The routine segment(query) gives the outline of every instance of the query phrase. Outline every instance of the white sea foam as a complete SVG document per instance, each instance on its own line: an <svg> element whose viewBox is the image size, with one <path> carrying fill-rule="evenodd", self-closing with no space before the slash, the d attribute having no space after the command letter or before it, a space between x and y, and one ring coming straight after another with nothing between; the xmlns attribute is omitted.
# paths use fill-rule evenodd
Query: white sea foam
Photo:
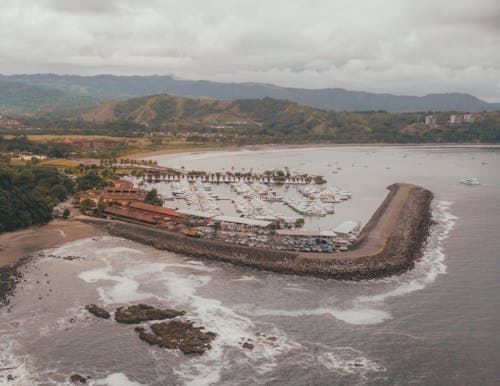
<svg viewBox="0 0 500 386"><path fill-rule="evenodd" d="M444 242L449 236L458 218L448 211L452 203L445 201L441 201L436 204L435 219L438 223L434 228L427 246L425 249L422 259L415 264L415 268L410 272L394 279L396 287L384 292L374 295L360 296L355 300L360 303L371 303L382 302L391 297L402 296L423 289L428 285L435 281L439 275L445 274L447 270L447 266L445 265Z"/></svg>
<svg viewBox="0 0 500 386"><path fill-rule="evenodd" d="M162 265L165 267L178 268L187 268L198 271L207 272L212 272L217 271L217 268L208 267L202 264L195 264L192 262L186 262L186 264L175 263L167 264Z"/></svg>
<svg viewBox="0 0 500 386"><path fill-rule="evenodd" d="M212 279L208 276L179 276L168 272L168 279L164 283L167 289L168 298L173 302L179 302L188 307L190 318L199 321L209 330L217 334L217 338L212 344L212 349L202 357L189 360L181 364L175 371L180 376L190 385L206 385L218 382L222 369L231 362L235 362L252 367L260 373L265 373L272 370L277 364L277 358L283 352L301 347L298 343L289 341L284 333L274 326L270 326L265 330L258 326L249 318L239 315L231 308L222 304L219 300L206 298L197 294L198 289L207 284ZM243 342L251 342L254 346L254 350L242 350ZM227 350L237 350L233 356L228 355Z"/></svg>
<svg viewBox="0 0 500 386"><path fill-rule="evenodd" d="M30 369L28 356L18 356L14 353L16 350L16 344L14 340L7 341L7 336L2 336L2 341L0 341L0 385L31 385L35 384L34 377Z"/></svg>
<svg viewBox="0 0 500 386"><path fill-rule="evenodd" d="M232 281L237 282L260 282L261 280L256 277L252 275L244 275L237 279L233 279Z"/></svg>
<svg viewBox="0 0 500 386"><path fill-rule="evenodd" d="M353 325L376 324L383 322L385 320L390 319L390 314L384 311L371 308L357 308L341 309L320 307L322 308L311 309L291 310L258 309L251 312L253 315L264 316L274 316L297 317L320 315L329 315L337 319Z"/></svg>
<svg viewBox="0 0 500 386"><path fill-rule="evenodd" d="M201 265L182 264L169 262L161 263L145 262L143 258L131 259L124 254L117 260L107 252L108 248L102 248L99 259L103 261L104 266L79 273L79 278L90 283L96 283L101 304L107 305L117 303L126 304L149 298L153 298L168 307L173 307L188 310L189 319L217 334L217 338L212 344L212 349L200 357L188 358L175 369L176 374L189 385L205 385L217 383L220 379L222 369L234 362L251 367L262 373L270 372L277 364L277 358L283 352L300 347L299 343L289 341L282 331L271 325L265 329L256 325L251 319L240 315L220 301L199 295L198 291L213 279L209 274L213 270ZM156 288L155 293L143 291L140 287L144 281L150 286L153 282ZM187 274L172 268L192 268L196 273ZM254 346L253 350L242 349L243 342L251 342ZM228 355L228 351L234 351L236 355Z"/></svg>
<svg viewBox="0 0 500 386"><path fill-rule="evenodd" d="M113 273L113 267L110 261L106 261L106 266L82 272L78 275L81 279L89 283L106 282L112 282L112 285L99 286L97 289L101 303L105 305L114 304L120 304L140 301L152 298L157 298L157 296L148 292L143 292L139 290L140 283L135 276L153 272L156 268L157 264L151 264L153 271L139 268L139 272L135 272L131 270L126 270L122 272Z"/></svg>
<svg viewBox="0 0 500 386"><path fill-rule="evenodd" d="M387 370L382 366L364 356L362 352L349 347L340 347L332 351L323 353L317 356L317 361L329 370L342 374L360 374L363 378L365 374L371 372L382 372Z"/></svg>
<svg viewBox="0 0 500 386"><path fill-rule="evenodd" d="M47 336L53 332L54 330L59 331L65 330L69 330L73 328L79 328L87 324L92 319L89 313L85 308L81 307L72 307L65 310L65 315L58 318L53 323L52 321L43 325L39 329L39 334L42 336Z"/></svg>
<svg viewBox="0 0 500 386"><path fill-rule="evenodd" d="M106 378L89 382L89 385L94 386L141 386L145 384L137 382L131 381L125 374L121 373L114 373L107 376Z"/></svg>
<svg viewBox="0 0 500 386"><path fill-rule="evenodd" d="M310 315L330 315L349 324L360 325L378 324L391 318L390 312L380 309L387 298L405 295L423 289L428 285L436 280L439 275L446 273L444 242L449 236L458 218L449 212L452 202L440 201L436 206L434 214L437 224L433 229L421 260L417 262L413 270L401 276L368 282L367 287L369 291L381 285L391 288L375 294L358 296L352 300L350 307L321 307L314 309L287 310L263 309L251 310L250 313L254 315L264 315L298 317Z"/></svg>

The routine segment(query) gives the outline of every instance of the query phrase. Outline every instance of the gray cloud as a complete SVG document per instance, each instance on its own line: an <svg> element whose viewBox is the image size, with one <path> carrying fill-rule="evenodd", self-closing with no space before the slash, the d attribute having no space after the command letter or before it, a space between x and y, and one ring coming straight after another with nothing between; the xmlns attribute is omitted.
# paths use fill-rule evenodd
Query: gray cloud
<svg viewBox="0 0 500 386"><path fill-rule="evenodd" d="M264 1L260 0L163 0L88 0L84 1L48 0L2 0L0 19L0 73L49 72L91 74L104 73L127 74L174 74L182 78L227 81L258 81L289 86L312 88L341 87L350 89L422 95L426 93L452 91L468 92L491 101L500 101L500 3L496 0L477 0L473 2L458 2L450 0L285 0Z"/></svg>

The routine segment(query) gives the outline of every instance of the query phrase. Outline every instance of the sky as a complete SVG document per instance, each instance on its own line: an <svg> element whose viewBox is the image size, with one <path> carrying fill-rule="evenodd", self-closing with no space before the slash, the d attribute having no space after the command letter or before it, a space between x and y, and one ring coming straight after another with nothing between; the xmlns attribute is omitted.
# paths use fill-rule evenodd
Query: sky
<svg viewBox="0 0 500 386"><path fill-rule="evenodd" d="M301 88L334 88L412 95L422 95L435 92L467 92L488 101L500 102L500 0L167 0L1 0L0 23L0 74L32 73L146 75L172 75L184 79L202 79L227 82L261 82Z"/></svg>

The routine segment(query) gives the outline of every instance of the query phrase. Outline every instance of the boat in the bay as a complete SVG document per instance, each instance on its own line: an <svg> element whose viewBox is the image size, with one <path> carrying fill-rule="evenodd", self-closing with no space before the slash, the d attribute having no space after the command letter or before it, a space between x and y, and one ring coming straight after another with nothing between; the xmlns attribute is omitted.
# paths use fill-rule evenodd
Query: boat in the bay
<svg viewBox="0 0 500 386"><path fill-rule="evenodd" d="M480 183L478 179L474 177L470 178L467 178L459 180L460 183L467 185L480 185Z"/></svg>

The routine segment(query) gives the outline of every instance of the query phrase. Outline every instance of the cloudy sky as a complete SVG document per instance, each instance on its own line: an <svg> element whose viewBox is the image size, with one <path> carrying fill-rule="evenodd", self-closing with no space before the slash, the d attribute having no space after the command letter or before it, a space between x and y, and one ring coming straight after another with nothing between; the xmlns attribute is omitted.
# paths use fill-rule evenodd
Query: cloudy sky
<svg viewBox="0 0 500 386"><path fill-rule="evenodd" d="M490 101L500 101L500 0L494 0L161 0L1 0L0 23L0 74L47 72L81 74L170 74L187 79L264 82L288 86L311 88L341 87L349 89L417 95L433 92L457 91L470 93Z"/></svg>

